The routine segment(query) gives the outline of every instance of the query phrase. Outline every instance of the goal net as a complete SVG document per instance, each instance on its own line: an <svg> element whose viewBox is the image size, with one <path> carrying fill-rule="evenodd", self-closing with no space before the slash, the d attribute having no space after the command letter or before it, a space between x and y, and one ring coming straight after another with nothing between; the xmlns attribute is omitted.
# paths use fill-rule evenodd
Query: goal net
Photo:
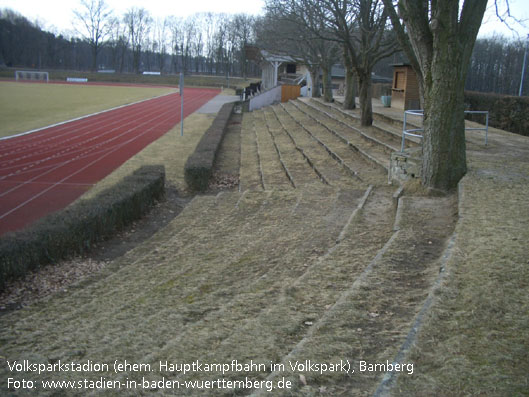
<svg viewBox="0 0 529 397"><path fill-rule="evenodd" d="M15 73L15 77L16 81L24 80L39 81L49 82L49 77L48 72L36 71L16 71Z"/></svg>

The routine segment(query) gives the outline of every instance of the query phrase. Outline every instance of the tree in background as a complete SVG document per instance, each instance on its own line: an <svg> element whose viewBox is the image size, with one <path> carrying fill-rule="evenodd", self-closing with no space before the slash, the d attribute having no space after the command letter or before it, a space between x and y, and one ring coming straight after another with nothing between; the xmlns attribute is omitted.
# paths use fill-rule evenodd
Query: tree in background
<svg viewBox="0 0 529 397"><path fill-rule="evenodd" d="M361 111L361 124L367 126L371 125L373 120L371 99L372 73L374 66L381 60L390 56L399 49L391 31L387 26L388 16L381 0L269 0L279 8L287 9L291 15L297 15L300 21L305 21L306 28L310 30L312 34L327 43L339 43L343 50L344 65L346 70L346 91L343 105L345 109L351 109L355 107L354 78L358 79Z"/></svg>
<svg viewBox="0 0 529 397"><path fill-rule="evenodd" d="M311 4L311 7L319 8L330 30L334 31L334 40L338 40L342 44L344 51L344 62L346 69L347 89L344 104L345 109L355 108L352 79L353 73L359 81L359 98L361 110L361 124L365 126L371 125L373 120L372 111L372 83L371 78L374 66L381 60L390 56L399 50L394 37L387 25L388 16L381 0L302 0Z"/></svg>
<svg viewBox="0 0 529 397"><path fill-rule="evenodd" d="M227 14L202 13L183 18L169 16L154 23L146 11L141 9L128 9L126 16L115 15L109 19L109 32L104 45L99 45L96 64L120 73L137 72L145 68L164 73L179 73L184 65L190 72L238 75L249 75L256 76L258 69L256 65L247 61L244 48L247 43L253 43L255 39L255 17L242 14L231 15ZM44 31L39 26L13 11L0 9L0 66L9 66L19 68L35 68L84 70L93 69L93 58L89 40L76 33L73 37L60 35Z"/></svg>
<svg viewBox="0 0 529 397"><path fill-rule="evenodd" d="M129 41L132 48L133 62L133 70L137 73L140 71L141 55L143 45L152 24L152 19L148 11L143 8L131 7L124 16L124 22L128 29Z"/></svg>
<svg viewBox="0 0 529 397"><path fill-rule="evenodd" d="M100 51L111 31L112 27L112 20L111 16L112 12L108 7L104 0L80 0L81 9L74 11L76 22L74 26L76 31L89 43L92 50L92 70L97 72L97 58Z"/></svg>
<svg viewBox="0 0 529 397"><path fill-rule="evenodd" d="M405 51L418 78L424 112L424 127L422 155L422 182L424 186L434 189L447 190L454 188L467 171L464 118L464 88L469 64L473 49L486 7L487 0L465 0L461 7L459 0L399 0L395 3L391 0L383 0L404 51Z"/></svg>
<svg viewBox="0 0 529 397"><path fill-rule="evenodd" d="M487 92L491 92L510 95L518 95L525 48L527 41L518 39L508 39L502 36L492 36L494 37L481 38L476 41L470 62L465 89L474 91ZM529 89L529 74L525 73L526 79L523 87L526 94Z"/></svg>
<svg viewBox="0 0 529 397"><path fill-rule="evenodd" d="M248 74L248 65L245 48L249 44L253 42L255 34L254 34L256 18L246 14L236 14L233 18L233 22L232 26L234 31L235 46L238 50L238 62L241 68L241 76L246 78Z"/></svg>
<svg viewBox="0 0 529 397"><path fill-rule="evenodd" d="M166 17L162 20L159 19L155 21L153 44L153 51L157 56L157 61L158 67L160 72L163 73L165 68L165 59L167 55L167 44L169 24L169 21Z"/></svg>
<svg viewBox="0 0 529 397"><path fill-rule="evenodd" d="M333 99L331 77L332 64L339 62L339 48L336 42L326 39L325 34L330 35L330 31L325 32L326 28L325 23L321 13L312 8L306 7L301 2L293 0L268 0L266 4L267 12L265 17L266 22L262 23L259 40L268 48L278 51L285 50L291 55L304 60L313 81L312 97L320 97L320 71L322 76L324 100L330 103Z"/></svg>
<svg viewBox="0 0 529 397"><path fill-rule="evenodd" d="M125 25L121 23L120 19L116 17L112 18L112 23L108 41L107 46L111 52L111 58L110 63L113 69L121 73L125 70L126 54L129 46L127 29Z"/></svg>

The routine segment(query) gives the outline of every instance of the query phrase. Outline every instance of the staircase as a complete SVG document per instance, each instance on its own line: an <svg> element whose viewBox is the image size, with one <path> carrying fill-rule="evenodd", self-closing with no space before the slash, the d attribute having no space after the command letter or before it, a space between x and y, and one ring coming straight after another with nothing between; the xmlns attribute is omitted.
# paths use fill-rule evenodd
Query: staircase
<svg viewBox="0 0 529 397"><path fill-rule="evenodd" d="M25 357L29 345L33 362L93 360L112 364L116 359L151 364L154 371L97 373L110 380L135 380L143 376L152 380L240 381L248 378L260 382L287 380L293 383L287 395L361 395L375 391L385 373L359 373L359 359L375 363L391 361L399 350L438 275L438 259L453 228L453 198L403 197L395 209L395 187L387 185L388 151L399 145L396 136L380 127L360 130L354 117L319 102L297 100L243 114L241 138L240 191L195 197L179 216L147 241L110 265L99 277L41 304L4 316L0 334L4 357ZM181 373L157 368L160 360L181 363L232 363L263 363L267 370ZM289 363L306 360L321 363L349 360L356 373L291 372ZM286 395L286 390L245 389L215 389L215 395ZM170 391L178 395L204 395L205 390L180 388ZM87 375L73 373L61 374L61 380L77 380ZM51 376L34 374L35 380ZM4 367L0 372L4 378L9 375ZM164 388L150 391L164 395ZM270 368L271 363L285 365Z"/></svg>

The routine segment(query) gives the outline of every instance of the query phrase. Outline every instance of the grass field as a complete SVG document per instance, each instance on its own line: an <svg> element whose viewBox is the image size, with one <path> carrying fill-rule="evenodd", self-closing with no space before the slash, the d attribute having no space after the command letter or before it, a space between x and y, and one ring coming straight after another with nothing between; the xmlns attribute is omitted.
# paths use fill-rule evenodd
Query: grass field
<svg viewBox="0 0 529 397"><path fill-rule="evenodd" d="M140 87L60 84L38 84L7 82L0 82L0 137L5 137L100 111L122 105L127 104L165 94L176 90L169 87Z"/></svg>

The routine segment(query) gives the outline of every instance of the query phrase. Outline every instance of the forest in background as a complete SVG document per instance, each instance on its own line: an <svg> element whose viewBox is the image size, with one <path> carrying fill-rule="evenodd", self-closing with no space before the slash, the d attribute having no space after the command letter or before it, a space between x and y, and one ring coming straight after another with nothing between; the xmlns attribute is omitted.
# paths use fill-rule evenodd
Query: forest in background
<svg viewBox="0 0 529 397"><path fill-rule="evenodd" d="M250 77L261 73L256 65L246 60L244 48L247 44L255 41L253 28L255 21L254 16L243 14L230 15L226 14L200 13L184 18L169 16L162 20L154 20L144 8L132 8L120 18L109 18L105 36L99 38L97 60L94 67L94 41L90 36L80 34L74 37L48 32L18 13L8 9L0 10L0 66L21 68L79 70L85 71L104 70L112 70L118 73L140 73L144 71L160 72L165 75L179 72Z"/></svg>
<svg viewBox="0 0 529 397"><path fill-rule="evenodd" d="M96 66L97 70L113 70L118 73L139 73L143 71L155 71L163 74L188 73L250 77L260 75L259 66L246 59L245 46L262 42L259 27L263 25L265 17L242 14L231 15L227 14L201 13L185 18L169 16L163 20L154 20L145 9L131 8L124 16L110 19L106 36L98 50ZM48 32L18 13L8 9L0 10L0 66L22 68L72 70L85 71L94 70L93 44L88 37L81 35L69 37L65 35ZM465 88L466 90L511 95L518 95L525 45L524 41L510 39L500 36L478 39L475 44ZM402 61L401 54L397 53L380 61L374 68L374 72L385 77L392 77L390 64ZM524 82L523 95L528 95L528 83Z"/></svg>

